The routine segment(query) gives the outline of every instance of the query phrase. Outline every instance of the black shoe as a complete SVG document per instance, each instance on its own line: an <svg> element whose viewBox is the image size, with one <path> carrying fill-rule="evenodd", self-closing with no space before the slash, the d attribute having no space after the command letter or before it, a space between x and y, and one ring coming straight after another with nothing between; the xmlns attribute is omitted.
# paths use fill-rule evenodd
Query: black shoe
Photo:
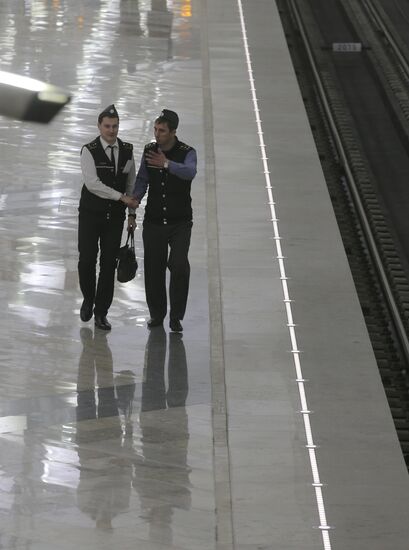
<svg viewBox="0 0 409 550"><path fill-rule="evenodd" d="M163 325L163 319L156 318L152 318L147 321L147 327L150 328L158 327Z"/></svg>
<svg viewBox="0 0 409 550"><path fill-rule="evenodd" d="M111 330L111 325L108 321L106 317L107 316L96 315L95 313L94 318L96 327L102 330L108 331Z"/></svg>
<svg viewBox="0 0 409 550"><path fill-rule="evenodd" d="M171 319L169 324L171 331L176 332L181 332L183 331L183 327L180 321L176 319Z"/></svg>
<svg viewBox="0 0 409 550"><path fill-rule="evenodd" d="M83 322L87 322L92 318L93 312L93 303L87 300L84 300L81 307L80 312L80 317Z"/></svg>

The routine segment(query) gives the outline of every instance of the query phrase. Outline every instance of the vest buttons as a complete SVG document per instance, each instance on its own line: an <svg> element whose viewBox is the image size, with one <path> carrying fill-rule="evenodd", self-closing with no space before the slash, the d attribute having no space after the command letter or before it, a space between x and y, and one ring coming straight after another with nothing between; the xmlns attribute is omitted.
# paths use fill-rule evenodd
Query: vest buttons
<svg viewBox="0 0 409 550"><path fill-rule="evenodd" d="M165 219L163 219L163 224L166 225L167 224L167 220Z"/></svg>
<svg viewBox="0 0 409 550"><path fill-rule="evenodd" d="M163 210L166 211L166 206L165 207L164 205Z"/></svg>
<svg viewBox="0 0 409 550"><path fill-rule="evenodd" d="M161 185L164 186L165 184L165 182L161 182Z"/></svg>
<svg viewBox="0 0 409 550"><path fill-rule="evenodd" d="M161 196L164 198L167 196L164 194Z"/></svg>

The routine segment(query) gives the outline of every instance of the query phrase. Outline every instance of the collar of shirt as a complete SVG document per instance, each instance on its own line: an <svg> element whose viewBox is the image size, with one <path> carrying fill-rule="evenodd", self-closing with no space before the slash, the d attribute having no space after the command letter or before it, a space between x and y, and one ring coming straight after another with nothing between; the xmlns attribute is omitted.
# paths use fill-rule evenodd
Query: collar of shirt
<svg viewBox="0 0 409 550"><path fill-rule="evenodd" d="M111 144L110 144L107 142L100 136L100 141L105 152L107 149ZM117 139L111 146L118 149L119 147Z"/></svg>

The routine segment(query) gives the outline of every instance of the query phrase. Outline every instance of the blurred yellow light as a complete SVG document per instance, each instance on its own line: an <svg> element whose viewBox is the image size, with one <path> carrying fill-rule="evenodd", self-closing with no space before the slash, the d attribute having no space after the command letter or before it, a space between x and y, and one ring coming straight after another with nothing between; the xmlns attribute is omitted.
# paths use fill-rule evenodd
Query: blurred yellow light
<svg viewBox="0 0 409 550"><path fill-rule="evenodd" d="M192 10L191 1L189 0L185 0L181 7L181 16L184 17L191 17L192 15Z"/></svg>

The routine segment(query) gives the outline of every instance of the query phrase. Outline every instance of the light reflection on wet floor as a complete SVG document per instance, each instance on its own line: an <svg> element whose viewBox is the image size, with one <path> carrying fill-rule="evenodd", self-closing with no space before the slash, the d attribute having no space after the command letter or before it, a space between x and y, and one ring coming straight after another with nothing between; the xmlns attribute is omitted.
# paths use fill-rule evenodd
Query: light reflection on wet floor
<svg viewBox="0 0 409 550"><path fill-rule="evenodd" d="M144 296L141 239L137 234L137 252L141 268L133 283L118 284L109 317L114 329L108 336L81 323L78 316L81 300L77 278L77 206L81 187L79 160L80 146L96 136L96 114L107 104L114 102L121 116L120 137L134 143L136 163L144 144L151 139L153 119L164 106L175 109L181 116L180 136L200 150L202 139L201 129L194 116L201 108L198 18L189 1L78 1L17 2L6 0L0 5L0 36L1 68L57 84L73 93L72 102L46 127L0 118L0 245L1 353L0 418L0 548L5 549L139 548L160 549L212 548L214 544L214 510L208 340L207 285L204 256L204 228L200 220L195 226L192 247L192 294L183 337L158 329L149 333L145 327L147 312ZM203 209L204 198L198 175L194 201L198 210Z"/></svg>

